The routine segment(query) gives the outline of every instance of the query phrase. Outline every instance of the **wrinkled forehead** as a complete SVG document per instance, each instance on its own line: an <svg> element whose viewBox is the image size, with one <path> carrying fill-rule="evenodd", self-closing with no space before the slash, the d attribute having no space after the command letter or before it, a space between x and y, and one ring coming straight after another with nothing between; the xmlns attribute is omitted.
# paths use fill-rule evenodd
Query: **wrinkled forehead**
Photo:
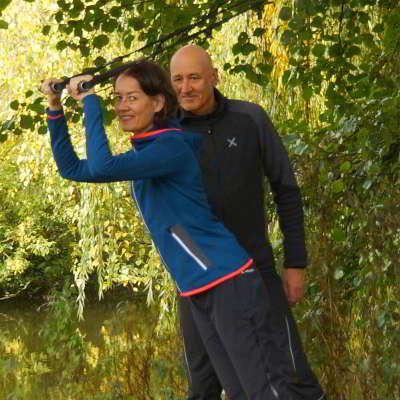
<svg viewBox="0 0 400 400"><path fill-rule="evenodd" d="M212 66L205 60L203 58L190 56L181 56L175 57L171 60L170 69L171 76L182 75L189 75L193 74L200 75L206 75L212 73Z"/></svg>

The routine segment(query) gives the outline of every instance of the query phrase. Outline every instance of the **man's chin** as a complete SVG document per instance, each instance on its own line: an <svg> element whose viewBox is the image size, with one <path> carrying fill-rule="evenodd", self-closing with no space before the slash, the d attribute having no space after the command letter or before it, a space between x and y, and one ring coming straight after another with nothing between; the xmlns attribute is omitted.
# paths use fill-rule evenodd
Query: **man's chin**
<svg viewBox="0 0 400 400"><path fill-rule="evenodd" d="M180 101L180 105L184 110L188 111L192 111L197 109L198 107L198 105L196 101L192 100L182 100Z"/></svg>

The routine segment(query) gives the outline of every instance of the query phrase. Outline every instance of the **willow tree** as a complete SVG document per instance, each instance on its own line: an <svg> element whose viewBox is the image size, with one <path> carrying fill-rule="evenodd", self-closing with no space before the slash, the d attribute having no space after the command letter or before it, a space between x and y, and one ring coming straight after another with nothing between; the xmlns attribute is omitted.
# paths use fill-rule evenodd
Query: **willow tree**
<svg viewBox="0 0 400 400"><path fill-rule="evenodd" d="M235 87L248 88L239 92L243 97L258 100L270 111L290 151L303 187L312 265L307 301L300 310L308 351L324 381L328 383L331 396L338 399L397 399L400 395L396 377L400 374L399 360L392 349L399 346L399 286L398 248L400 243L399 196L399 153L400 149L399 88L400 7L397 0L354 0L206 1L155 1L134 0L82 2L59 0L43 23L43 35L57 38L51 52L64 59L74 52L80 56L59 73L68 75L88 67L98 66L121 55L152 57L165 64L178 45L191 41L215 50L215 42L224 34L231 41L229 54L219 64ZM168 288L146 236L139 233L140 225L127 204L119 211L113 189L85 189L77 189L78 239L83 247L95 242L93 252L77 259L76 276L82 290L91 270L97 269L105 284L119 280L130 263L139 263L136 275L126 274L124 279L145 285L149 291ZM10 110L2 112L1 141L19 134L45 133L42 98L29 90L10 103ZM72 101L66 100L68 117L77 123L80 115ZM117 224L128 219L134 221L135 227ZM98 215L99 201L105 207L104 215ZM127 201L126 192L122 190L119 201ZM96 216L99 224L90 223ZM79 201L86 199L86 208ZM107 122L113 114L107 113Z"/></svg>

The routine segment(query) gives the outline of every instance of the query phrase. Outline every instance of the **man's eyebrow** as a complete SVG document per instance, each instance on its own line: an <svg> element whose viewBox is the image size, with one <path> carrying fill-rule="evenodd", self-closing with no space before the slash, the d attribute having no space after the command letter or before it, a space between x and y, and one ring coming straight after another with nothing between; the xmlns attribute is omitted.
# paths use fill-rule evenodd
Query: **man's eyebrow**
<svg viewBox="0 0 400 400"><path fill-rule="evenodd" d="M198 72L194 73L191 73L186 76L190 77L197 77L201 76L201 73L197 73ZM183 74L179 74L181 73L177 74L173 74L172 76L172 79L181 78L183 77Z"/></svg>

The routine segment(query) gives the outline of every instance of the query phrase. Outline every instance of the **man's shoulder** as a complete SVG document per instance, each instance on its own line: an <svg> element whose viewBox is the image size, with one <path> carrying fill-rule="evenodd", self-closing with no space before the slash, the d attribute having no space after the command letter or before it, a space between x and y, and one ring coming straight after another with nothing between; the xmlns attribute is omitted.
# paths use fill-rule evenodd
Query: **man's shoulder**
<svg viewBox="0 0 400 400"><path fill-rule="evenodd" d="M267 113L262 106L256 103L248 101L243 100L233 99L227 98L227 110L231 112L244 114L248 115L256 120L256 121L263 120L267 117Z"/></svg>
<svg viewBox="0 0 400 400"><path fill-rule="evenodd" d="M226 101L227 107L227 111L232 113L246 115L253 120L260 129L265 129L265 126L271 124L270 119L267 113L262 106L256 103L248 101L235 99L229 99L229 97Z"/></svg>

